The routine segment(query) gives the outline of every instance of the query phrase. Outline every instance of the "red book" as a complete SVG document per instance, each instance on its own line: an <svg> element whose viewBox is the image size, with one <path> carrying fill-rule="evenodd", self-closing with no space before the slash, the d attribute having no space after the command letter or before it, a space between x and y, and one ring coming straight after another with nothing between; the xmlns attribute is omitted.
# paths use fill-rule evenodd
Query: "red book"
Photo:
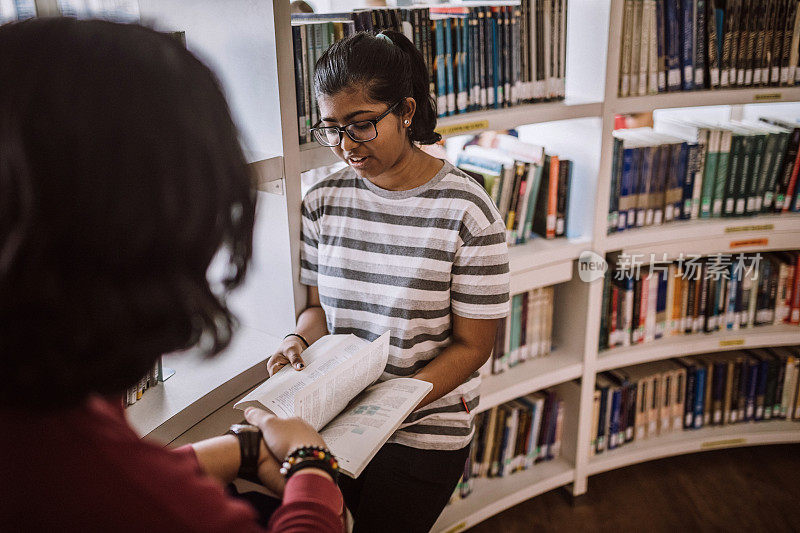
<svg viewBox="0 0 800 533"><path fill-rule="evenodd" d="M794 192L796 187L798 175L798 171L800 171L800 150L798 150L791 176L787 189L783 205L782 212L786 212L789 211L794 202Z"/></svg>
<svg viewBox="0 0 800 533"><path fill-rule="evenodd" d="M550 161L550 172L548 196L547 207L546 230L546 239L555 238L556 234L557 210L558 189L559 171L559 160L557 156L551 156Z"/></svg>
<svg viewBox="0 0 800 533"><path fill-rule="evenodd" d="M641 278L640 300L639 317L639 321L638 328L639 332L637 342L639 343L643 343L645 338L644 334L648 309L649 284L650 280L648 276L640 274Z"/></svg>

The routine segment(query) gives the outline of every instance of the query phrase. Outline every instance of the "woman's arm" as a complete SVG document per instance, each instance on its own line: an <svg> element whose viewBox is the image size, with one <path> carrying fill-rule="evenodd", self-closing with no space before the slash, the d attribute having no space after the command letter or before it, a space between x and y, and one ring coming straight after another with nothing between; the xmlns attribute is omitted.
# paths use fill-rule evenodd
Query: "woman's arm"
<svg viewBox="0 0 800 533"><path fill-rule="evenodd" d="M326 317L320 302L318 288L314 286L307 286L307 308L299 315L294 333L301 335L308 343L312 344L328 333ZM298 337L288 336L281 344L275 354L271 356L267 363L267 367L270 377L278 371L289 363L297 370L303 370L304 362L300 354L307 348Z"/></svg>
<svg viewBox="0 0 800 533"><path fill-rule="evenodd" d="M413 377L433 383L433 389L422 401L417 407L417 410L447 394L463 383L477 370L483 365L490 355L495 338L497 327L497 319L471 319L452 314L452 343L446 348Z"/></svg>

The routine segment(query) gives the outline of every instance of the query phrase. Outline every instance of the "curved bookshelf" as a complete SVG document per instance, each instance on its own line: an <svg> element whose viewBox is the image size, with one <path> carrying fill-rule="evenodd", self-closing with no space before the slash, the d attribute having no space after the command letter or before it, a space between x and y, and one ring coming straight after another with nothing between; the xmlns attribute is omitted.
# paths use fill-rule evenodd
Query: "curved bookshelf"
<svg viewBox="0 0 800 533"><path fill-rule="evenodd" d="M572 278L573 269L572 262L578 258L581 252L590 248L589 241L582 239L557 239L549 240L541 238L536 238L524 244L509 247L509 267L511 275L511 282L510 293L515 294L540 287L549 286L568 281Z"/></svg>
<svg viewBox="0 0 800 533"><path fill-rule="evenodd" d="M510 507L541 494L573 482L575 473L573 465L561 457L560 458L538 464L529 469L500 478L475 478L472 492L466 499L455 501L446 507L431 530L436 533L453 533L464 530Z"/></svg>
<svg viewBox="0 0 800 533"><path fill-rule="evenodd" d="M524 395L544 389L560 383L581 377L584 369L581 354L572 354L555 352L547 356L526 361L505 372L484 378L481 384L481 400L474 413L481 412Z"/></svg>
<svg viewBox="0 0 800 533"><path fill-rule="evenodd" d="M146 391L140 400L126 408L126 417L139 436L165 444L171 442L231 400L267 378L266 360L281 340L254 329L240 326L231 345L216 357L210 359L192 352L164 356L164 365L175 370L175 374L166 381Z"/></svg>
<svg viewBox="0 0 800 533"><path fill-rule="evenodd" d="M702 254L751 252L760 251L794 249L800 248L800 215L793 213L768 215L740 218L720 218L675 222L662 225L628 230L607 236L600 240L598 248L605 252L622 251L629 254L636 253L645 254L648 258L650 253L660 254L667 253L669 257L675 257L681 252Z"/></svg>
<svg viewBox="0 0 800 533"><path fill-rule="evenodd" d="M761 87L757 88L674 92L648 96L624 97L616 97L606 101L606 105L610 107L614 114L623 114L648 112L657 109L723 105L735 105L800 101L800 87Z"/></svg>
<svg viewBox="0 0 800 533"><path fill-rule="evenodd" d="M594 366L595 373L616 368L675 357L729 350L800 344L800 326L781 324L769 326L762 326L732 331L669 336L652 342L633 346L613 348L600 352Z"/></svg>
<svg viewBox="0 0 800 533"><path fill-rule="evenodd" d="M601 117L603 109L603 103L581 100L564 100L560 101L526 104L506 108L472 112L439 118L437 122L437 130L445 137L475 133L484 130L503 130L517 127L521 125L589 117ZM300 172L329 165L339 161L330 149L313 143L300 144Z"/></svg>
<svg viewBox="0 0 800 533"><path fill-rule="evenodd" d="M677 455L728 448L746 446L800 442L800 422L794 421L775 420L723 426L706 427L698 430L688 430L678 431L652 439L631 442L613 450L607 451L593 457L589 461L588 474L592 475L643 462Z"/></svg>

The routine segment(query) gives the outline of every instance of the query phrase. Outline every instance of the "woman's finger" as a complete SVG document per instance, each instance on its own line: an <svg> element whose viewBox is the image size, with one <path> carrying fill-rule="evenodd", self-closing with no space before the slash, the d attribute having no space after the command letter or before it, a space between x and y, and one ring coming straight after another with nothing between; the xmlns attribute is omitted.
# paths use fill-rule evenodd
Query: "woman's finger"
<svg viewBox="0 0 800 533"><path fill-rule="evenodd" d="M272 376L282 368L289 363L289 359L284 355L280 353L274 355L268 360L267 365L267 369L270 377Z"/></svg>
<svg viewBox="0 0 800 533"><path fill-rule="evenodd" d="M285 352L287 357L289 361L296 370L302 370L305 366L303 359L300 355L300 351L295 347L290 347Z"/></svg>

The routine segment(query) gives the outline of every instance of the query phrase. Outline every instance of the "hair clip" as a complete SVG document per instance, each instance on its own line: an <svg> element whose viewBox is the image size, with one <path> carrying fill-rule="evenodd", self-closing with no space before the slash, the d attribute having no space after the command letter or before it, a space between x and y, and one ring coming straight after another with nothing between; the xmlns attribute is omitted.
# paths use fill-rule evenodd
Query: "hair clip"
<svg viewBox="0 0 800 533"><path fill-rule="evenodd" d="M386 41L390 44L394 45L394 43L390 37L382 33L380 33L376 35L376 38L379 38Z"/></svg>

